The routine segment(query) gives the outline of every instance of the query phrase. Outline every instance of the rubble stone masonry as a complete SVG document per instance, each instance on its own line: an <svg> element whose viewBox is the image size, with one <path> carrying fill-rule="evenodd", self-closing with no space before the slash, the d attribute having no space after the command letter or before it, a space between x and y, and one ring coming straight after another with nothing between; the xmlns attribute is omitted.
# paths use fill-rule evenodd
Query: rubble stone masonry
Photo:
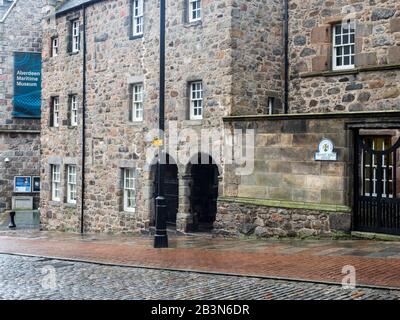
<svg viewBox="0 0 400 320"><path fill-rule="evenodd" d="M398 85L400 78L400 4L397 0L379 1L341 1L337 0L325 1L309 0L311 1L290 1L290 112L295 113L309 113L354 111L395 110L400 110L400 90ZM332 29L335 24L352 18L356 23L355 69L346 71L332 72Z"/></svg>
<svg viewBox="0 0 400 320"><path fill-rule="evenodd" d="M43 2L34 0L16 1L7 17L6 13L14 1L0 1L0 20L4 18L0 25L0 144L0 213L7 209L11 209L11 199L13 195L19 195L13 193L14 181L14 176L20 175L33 176L39 176L40 138L40 120L32 119L18 119L12 117L13 103L13 68L14 62L13 53L17 51L26 52L41 52L42 43L41 22ZM39 204L39 194L33 194L35 209ZM5 163L5 158L9 158L10 162Z"/></svg>

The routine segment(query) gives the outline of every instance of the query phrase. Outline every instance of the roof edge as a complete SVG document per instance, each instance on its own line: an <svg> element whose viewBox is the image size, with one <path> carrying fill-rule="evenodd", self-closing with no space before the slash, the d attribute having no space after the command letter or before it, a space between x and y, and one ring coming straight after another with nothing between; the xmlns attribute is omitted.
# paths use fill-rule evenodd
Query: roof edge
<svg viewBox="0 0 400 320"><path fill-rule="evenodd" d="M63 15L67 13L79 10L84 6L86 7L96 3L99 2L106 1L104 0L88 0L83 2L72 6L73 7L68 7L64 9L62 7L64 6L62 5L57 9L56 10L56 17Z"/></svg>

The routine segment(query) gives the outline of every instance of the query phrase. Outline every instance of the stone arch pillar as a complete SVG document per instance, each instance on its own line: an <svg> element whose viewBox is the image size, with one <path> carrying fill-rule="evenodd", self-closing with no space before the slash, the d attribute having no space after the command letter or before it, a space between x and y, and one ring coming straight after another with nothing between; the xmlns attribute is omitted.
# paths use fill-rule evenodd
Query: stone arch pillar
<svg viewBox="0 0 400 320"><path fill-rule="evenodd" d="M179 168L178 178L179 188L179 203L177 216L176 227L177 231L183 232L187 232L192 230L194 219L193 215L191 211L191 200L190 202L192 178L191 175L185 172L185 168Z"/></svg>

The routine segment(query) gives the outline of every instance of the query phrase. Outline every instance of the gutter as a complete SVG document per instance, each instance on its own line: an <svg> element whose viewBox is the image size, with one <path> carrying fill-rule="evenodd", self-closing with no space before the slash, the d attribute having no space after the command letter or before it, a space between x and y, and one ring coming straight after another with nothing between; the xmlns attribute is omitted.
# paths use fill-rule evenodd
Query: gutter
<svg viewBox="0 0 400 320"><path fill-rule="evenodd" d="M12 10L15 6L19 0L14 0L14 2L12 3L10 7L2 18L1 17L0 23L4 23L7 18L11 12Z"/></svg>
<svg viewBox="0 0 400 320"><path fill-rule="evenodd" d="M284 114L288 114L289 108L289 0L285 0L284 9L284 64L284 74L285 79L284 88Z"/></svg>
<svg viewBox="0 0 400 320"><path fill-rule="evenodd" d="M86 162L85 153L86 138L85 134L86 128L86 118L85 120L86 112L86 74L87 70L86 61L86 54L87 50L86 43L86 4L82 4L83 16L83 34L82 38L83 48L83 53L82 86L82 161L81 184L81 234L85 233L84 232L84 218L85 196L85 166Z"/></svg>

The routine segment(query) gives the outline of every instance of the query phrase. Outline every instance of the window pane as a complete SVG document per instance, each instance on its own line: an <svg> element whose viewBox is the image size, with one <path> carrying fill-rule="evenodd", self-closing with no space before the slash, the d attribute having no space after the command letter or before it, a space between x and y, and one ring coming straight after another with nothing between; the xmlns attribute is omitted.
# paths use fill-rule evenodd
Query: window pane
<svg viewBox="0 0 400 320"><path fill-rule="evenodd" d="M345 56L344 59L344 63L342 64L346 65L349 65L350 63L350 57L349 56Z"/></svg>

